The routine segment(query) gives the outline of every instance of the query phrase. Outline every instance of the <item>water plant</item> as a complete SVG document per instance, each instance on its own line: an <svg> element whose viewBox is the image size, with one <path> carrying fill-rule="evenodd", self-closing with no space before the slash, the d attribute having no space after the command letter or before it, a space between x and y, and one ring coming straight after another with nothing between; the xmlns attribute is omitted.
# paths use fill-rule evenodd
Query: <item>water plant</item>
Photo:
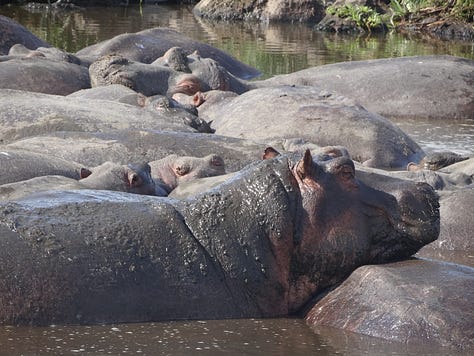
<svg viewBox="0 0 474 356"><path fill-rule="evenodd" d="M366 30L370 32L374 29L379 29L384 27L384 23L380 14L373 9L367 6L363 6L348 4L338 7L330 6L325 10L328 14L337 16L340 18L348 18L352 20L358 27Z"/></svg>

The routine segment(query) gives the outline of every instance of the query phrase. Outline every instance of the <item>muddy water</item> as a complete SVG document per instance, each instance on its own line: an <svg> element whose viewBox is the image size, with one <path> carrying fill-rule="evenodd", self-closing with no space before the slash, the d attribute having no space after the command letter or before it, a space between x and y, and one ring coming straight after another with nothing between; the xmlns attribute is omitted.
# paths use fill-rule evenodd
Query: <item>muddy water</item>
<svg viewBox="0 0 474 356"><path fill-rule="evenodd" d="M436 348L429 345L417 344L407 345L345 332L329 328L320 328L313 331L305 325L301 319L255 319L200 321L181 321L152 323L82 326L16 327L0 327L0 355L41 355L46 354L69 355L77 354L112 355L132 354L151 355L258 355L291 356L314 355L322 356L343 355L359 356L364 355L391 355L395 356L410 355L424 356L433 355L463 355L453 350Z"/></svg>
<svg viewBox="0 0 474 356"><path fill-rule="evenodd" d="M449 54L474 59L474 44L470 42L443 41L392 34L354 37L330 35L313 32L309 27L299 24L237 24L205 22L193 17L190 7L160 6L149 5L143 7L93 8L77 12L53 12L23 9L18 7L0 7L0 14L11 17L51 44L70 52L126 32L134 32L157 26L168 26L199 40L209 43L226 51L243 61L261 70L263 78L333 62L412 55ZM159 355L214 355L218 354L267 355L433 355L461 355L453 350L444 350L427 345L407 345L326 328L311 330L298 318L261 320L179 321L174 322L83 326L17 327L0 327L0 355L84 354L105 355L134 354ZM474 122L430 122L421 120L397 122L400 126L428 151L449 150L474 155Z"/></svg>

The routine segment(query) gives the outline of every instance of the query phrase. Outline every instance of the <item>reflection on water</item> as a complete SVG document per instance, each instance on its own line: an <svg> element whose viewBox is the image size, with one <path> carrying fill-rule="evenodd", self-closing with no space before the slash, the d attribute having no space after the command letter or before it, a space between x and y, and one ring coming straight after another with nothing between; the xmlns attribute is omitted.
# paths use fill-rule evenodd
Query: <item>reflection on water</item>
<svg viewBox="0 0 474 356"><path fill-rule="evenodd" d="M189 6L149 6L142 7L91 8L77 12L60 12L28 11L18 7L0 7L0 14L11 17L54 46L73 52L90 45L126 32L135 32L158 26L171 27L193 38L213 45L230 53L242 61L261 70L264 78L323 64L344 61L413 55L448 54L474 59L474 42L435 41L391 33L384 36L361 36L357 37L318 33L303 24L278 24L218 23L203 21L194 17ZM277 319L259 320L240 320L179 322L110 325L104 326L53 326L44 328L0 327L0 353L32 355L45 354L132 354L213 355L218 353L252 355L419 355L458 355L453 350L434 349L428 345L407 345L326 328L319 328L313 332L299 319ZM474 122L436 123L417 120L396 123L428 151L450 149L460 153L474 153Z"/></svg>
<svg viewBox="0 0 474 356"><path fill-rule="evenodd" d="M90 8L82 11L70 12L51 12L26 10L19 7L0 7L0 13L13 18L25 26L31 31L54 46L73 52L98 42L126 32L135 32L158 26L171 27L193 38L213 45L230 53L242 61L261 70L264 78L278 74L287 73L313 66L349 60L369 59L412 55L449 54L474 59L474 43L436 40L404 36L399 34L351 36L328 34L313 31L310 27L304 24L277 24L212 22L193 17L191 6L168 6L146 5L141 9L136 5L128 7Z"/></svg>
<svg viewBox="0 0 474 356"><path fill-rule="evenodd" d="M108 355L131 354L158 355L214 355L218 354L239 355L276 355L285 356L316 355L320 356L339 355L372 355L376 356L387 355L399 356L404 355L458 355L462 354L450 349L433 348L428 345L416 344L407 345L364 336L359 334L347 333L335 329L321 327L313 331L299 319L243 319L237 320L183 321L152 323L85 326L15 327L0 327L0 341L1 351L5 354L37 355L42 354L93 354Z"/></svg>

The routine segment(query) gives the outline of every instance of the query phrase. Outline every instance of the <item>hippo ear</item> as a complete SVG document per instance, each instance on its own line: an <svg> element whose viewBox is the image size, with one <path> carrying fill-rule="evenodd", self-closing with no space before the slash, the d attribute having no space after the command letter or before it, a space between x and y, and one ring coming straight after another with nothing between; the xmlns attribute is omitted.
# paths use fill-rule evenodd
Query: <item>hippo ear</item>
<svg viewBox="0 0 474 356"><path fill-rule="evenodd" d="M198 107L205 102L204 94L200 91L199 91L195 93L193 97L193 105L196 107Z"/></svg>
<svg viewBox="0 0 474 356"><path fill-rule="evenodd" d="M83 167L84 168L81 168L79 173L80 179L82 179L86 178L92 174L92 171L88 169Z"/></svg>
<svg viewBox="0 0 474 356"><path fill-rule="evenodd" d="M296 172L301 179L303 179L307 176L310 176L313 168L313 161L311 153L309 149L307 149L304 154L304 157L297 163Z"/></svg>
<svg viewBox="0 0 474 356"><path fill-rule="evenodd" d="M139 174L130 171L127 175L127 180L129 187L136 187L140 185L141 183L141 179L139 175Z"/></svg>
<svg viewBox="0 0 474 356"><path fill-rule="evenodd" d="M280 153L272 147L267 147L264 151L262 158L264 160L270 159L276 157L280 155Z"/></svg>

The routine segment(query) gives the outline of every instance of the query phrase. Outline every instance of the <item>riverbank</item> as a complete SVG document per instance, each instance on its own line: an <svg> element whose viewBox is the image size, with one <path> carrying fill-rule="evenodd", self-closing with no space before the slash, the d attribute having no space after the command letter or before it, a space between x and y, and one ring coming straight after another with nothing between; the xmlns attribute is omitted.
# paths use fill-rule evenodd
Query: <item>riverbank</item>
<svg viewBox="0 0 474 356"><path fill-rule="evenodd" d="M385 32L389 30L394 30L404 33L421 33L445 39L455 39L470 40L474 39L474 28L473 24L474 10L474 4L468 0L452 0L448 1L430 0L364 0L356 1L336 0L326 7L326 15L322 21L315 25L315 29L324 31L353 33L362 32Z"/></svg>

